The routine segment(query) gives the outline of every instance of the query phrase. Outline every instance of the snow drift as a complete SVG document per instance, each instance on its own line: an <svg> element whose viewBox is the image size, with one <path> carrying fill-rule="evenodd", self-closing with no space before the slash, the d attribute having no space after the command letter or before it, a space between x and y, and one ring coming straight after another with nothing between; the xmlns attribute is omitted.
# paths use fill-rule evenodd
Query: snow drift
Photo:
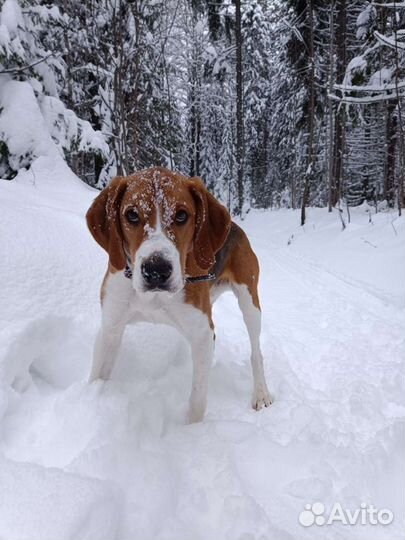
<svg viewBox="0 0 405 540"><path fill-rule="evenodd" d="M127 329L112 381L87 385L93 342L99 319L98 293L107 258L87 232L83 214L97 193L76 179L60 158L42 157L11 182L0 181L1 292L0 315L0 538L96 540L176 539L242 539L301 540L305 538L399 540L404 535L404 318L405 220L390 212L370 214L365 207L352 210L352 222L343 233L338 216L323 209L309 209L306 228L298 227L299 217L294 211L252 212L243 224L261 261L261 296L264 318L262 341L267 379L276 402L258 414L249 407L251 381L248 340L236 302L229 292L219 299L214 311L217 341L205 422L186 426L185 415L192 370L187 343L172 329L144 324ZM297 518L306 505L317 501L329 508L336 502L354 510L364 503L392 510L394 519L390 525L322 526L302 527Z"/></svg>

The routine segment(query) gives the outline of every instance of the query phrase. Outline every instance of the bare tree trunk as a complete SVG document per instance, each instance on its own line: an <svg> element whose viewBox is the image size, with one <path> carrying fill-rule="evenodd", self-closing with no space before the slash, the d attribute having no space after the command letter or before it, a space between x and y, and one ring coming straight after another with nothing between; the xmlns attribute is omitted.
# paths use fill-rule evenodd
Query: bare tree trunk
<svg viewBox="0 0 405 540"><path fill-rule="evenodd" d="M190 112L191 138L190 157L190 176L199 176L200 172L200 143L201 131L200 108L200 84L198 70L198 52L196 49L196 43L195 30L198 21L196 4L193 1L192 6L193 38L190 75L191 76L190 95L190 99L191 103Z"/></svg>
<svg viewBox="0 0 405 540"><path fill-rule="evenodd" d="M395 108L397 104L395 101L388 101L386 105L386 143L386 158L384 180L384 197L390 206L392 206L394 202L395 169L396 138L397 123L394 114Z"/></svg>
<svg viewBox="0 0 405 540"><path fill-rule="evenodd" d="M309 119L309 139L308 146L307 167L305 175L301 209L301 225L305 225L306 215L306 207L309 203L310 187L310 180L313 174L314 160L314 143L315 121L315 70L314 47L314 30L313 7L313 0L308 0L309 41L308 47L309 51L310 70L309 81Z"/></svg>
<svg viewBox="0 0 405 540"><path fill-rule="evenodd" d="M399 131L398 135L399 143L399 170L397 188L397 193L398 211L400 217L402 213L402 208L405 204L404 195L405 165L405 151L404 130L402 118L402 103L399 95L398 80L400 70L398 48L398 26L396 14L395 13L393 18L394 22L395 42L395 81L397 101L398 119L398 125ZM395 0L394 1L394 9L396 5Z"/></svg>
<svg viewBox="0 0 405 540"><path fill-rule="evenodd" d="M190 111L191 135L190 164L190 176L200 176L200 148L201 126L199 106L197 102L199 98L199 86L197 80L197 75L195 67L193 65L192 71L191 94L191 107Z"/></svg>
<svg viewBox="0 0 405 540"><path fill-rule="evenodd" d="M329 126L329 157L328 155L329 162L328 166L329 172L328 204L328 211L332 213L333 201L333 191L334 187L333 182L333 151L334 129L333 100L329 98L328 100L329 112L328 116ZM329 39L330 39L329 50L329 93L332 93L333 89L334 75L334 16L335 2L331 1L329 25L330 34Z"/></svg>
<svg viewBox="0 0 405 540"><path fill-rule="evenodd" d="M242 52L242 33L241 10L241 0L235 0L235 19L236 27L235 31L236 43L236 114L236 155L237 177L237 185L238 201L237 212L239 216L242 216L244 197L244 169L243 171L244 159L243 110L243 75Z"/></svg>
<svg viewBox="0 0 405 540"><path fill-rule="evenodd" d="M332 187L331 202L332 206L336 205L342 192L341 185L343 162L343 144L345 125L345 113L343 108L337 108L335 115L335 131L333 155L332 177ZM336 76L338 81L342 81L345 73L346 59L346 25L347 21L346 0L337 0L337 27L336 34L337 38L336 47Z"/></svg>

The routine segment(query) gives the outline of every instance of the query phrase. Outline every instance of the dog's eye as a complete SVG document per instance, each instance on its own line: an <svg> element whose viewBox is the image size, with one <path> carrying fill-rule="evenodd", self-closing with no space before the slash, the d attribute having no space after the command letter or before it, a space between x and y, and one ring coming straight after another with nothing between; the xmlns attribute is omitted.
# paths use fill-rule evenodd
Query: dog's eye
<svg viewBox="0 0 405 540"><path fill-rule="evenodd" d="M175 218L175 222L178 224L183 224L187 222L188 216L187 212L184 210L180 210L176 213Z"/></svg>
<svg viewBox="0 0 405 540"><path fill-rule="evenodd" d="M139 217L138 212L134 209L129 209L126 213L126 217L128 221L132 224L138 224L140 220Z"/></svg>

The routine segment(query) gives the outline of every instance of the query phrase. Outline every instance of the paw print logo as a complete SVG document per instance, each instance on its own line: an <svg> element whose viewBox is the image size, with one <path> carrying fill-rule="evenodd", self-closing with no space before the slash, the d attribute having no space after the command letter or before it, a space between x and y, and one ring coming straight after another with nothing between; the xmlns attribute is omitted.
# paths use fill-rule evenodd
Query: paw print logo
<svg viewBox="0 0 405 540"><path fill-rule="evenodd" d="M312 504L306 504L304 509L299 515L299 522L302 526L307 527L311 526L311 525L315 524L319 526L324 525L326 521L324 516L322 515L325 511L325 507L323 503L319 502L316 502Z"/></svg>

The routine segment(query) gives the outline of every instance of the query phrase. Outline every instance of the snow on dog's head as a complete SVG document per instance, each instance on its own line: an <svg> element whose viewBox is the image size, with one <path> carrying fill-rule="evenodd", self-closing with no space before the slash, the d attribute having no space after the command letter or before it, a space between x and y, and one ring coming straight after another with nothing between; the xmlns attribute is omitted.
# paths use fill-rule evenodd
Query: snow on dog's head
<svg viewBox="0 0 405 540"><path fill-rule="evenodd" d="M188 178L163 168L158 167L142 171L127 177L116 177L100 194L94 201L87 214L87 222L90 230L97 242L108 252L111 270L124 270L128 263L132 268L132 283L135 290L141 293L161 291L175 293L183 288L186 276L200 274L210 268L215 262L215 254L222 246L230 228L230 217L227 211L206 189L200 179Z"/></svg>

